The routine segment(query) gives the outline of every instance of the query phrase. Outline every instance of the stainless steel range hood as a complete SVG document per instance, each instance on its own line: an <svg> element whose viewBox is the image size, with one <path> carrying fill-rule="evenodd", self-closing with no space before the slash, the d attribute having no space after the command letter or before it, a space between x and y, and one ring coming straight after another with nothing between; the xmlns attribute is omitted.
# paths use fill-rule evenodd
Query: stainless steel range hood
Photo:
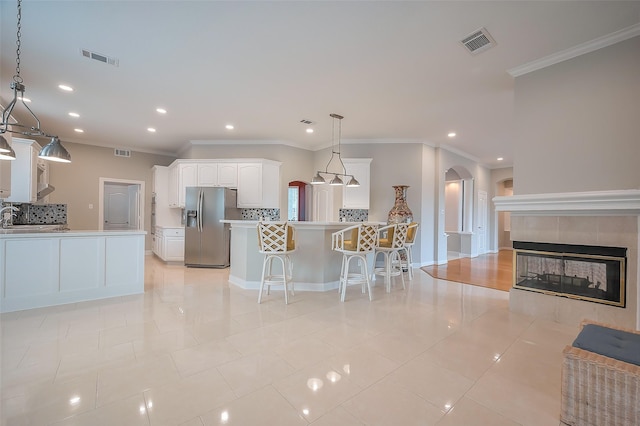
<svg viewBox="0 0 640 426"><path fill-rule="evenodd" d="M49 184L38 184L37 200L41 200L55 190L55 187Z"/></svg>

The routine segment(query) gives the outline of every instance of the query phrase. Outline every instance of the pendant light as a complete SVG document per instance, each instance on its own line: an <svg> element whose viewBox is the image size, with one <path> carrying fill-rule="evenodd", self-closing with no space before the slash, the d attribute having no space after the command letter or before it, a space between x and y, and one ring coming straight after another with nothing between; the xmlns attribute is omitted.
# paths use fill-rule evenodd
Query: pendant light
<svg viewBox="0 0 640 426"><path fill-rule="evenodd" d="M2 113L2 121L0 124L0 134L8 132L34 137L44 137L51 138L51 142L40 151L39 158L55 161L64 162L70 162L71 157L67 150L62 146L57 136L51 135L42 130L40 126L40 121L33 111L29 108L24 99L24 93L26 89L20 74L21 32L21 6L22 0L17 0L17 25L16 72L10 85L13 92L13 98L6 108ZM15 107L18 103L19 99L23 105L35 121L35 125L29 125L18 122L11 115ZM4 137L0 136L0 159L9 159L12 155L15 159L15 154ZM10 123L10 119L14 119L14 123Z"/></svg>
<svg viewBox="0 0 640 426"><path fill-rule="evenodd" d="M15 160L16 156L15 152L6 139L0 134L0 160Z"/></svg>
<svg viewBox="0 0 640 426"><path fill-rule="evenodd" d="M353 175L346 174L346 168L341 158L340 150L341 146L341 121L344 117L337 114L333 113L329 115L333 118L332 125L332 151L330 159L325 168L325 171L317 171L316 175L312 178L311 183L313 185L318 185L327 183L322 175L334 175L329 184L333 186L339 186L344 184L343 180L339 177L351 177L347 184L347 187L358 187L360 185ZM335 154L337 154L337 158L344 173L329 172L329 167L334 159ZM335 127L336 119L338 123L337 142L337 151L336 149L335 136L336 134Z"/></svg>

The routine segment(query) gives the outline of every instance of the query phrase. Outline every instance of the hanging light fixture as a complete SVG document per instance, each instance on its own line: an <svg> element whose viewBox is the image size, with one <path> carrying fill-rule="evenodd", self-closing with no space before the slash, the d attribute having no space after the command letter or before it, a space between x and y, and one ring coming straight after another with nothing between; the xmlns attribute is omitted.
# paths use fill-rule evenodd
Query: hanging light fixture
<svg viewBox="0 0 640 426"><path fill-rule="evenodd" d="M15 159L15 154L2 134L9 132L34 137L45 137L52 139L40 152L39 157L48 160L63 162L70 162L71 158L69 153L61 144L58 137L47 133L40 128L40 121L34 113L25 102L24 93L26 88L20 75L21 32L21 6L22 0L17 0L17 7L16 73L13 77L13 81L10 86L13 91L13 98L6 108L2 113L2 121L0 125L0 159L10 159L3 156L6 154L10 157L12 152ZM29 126L18 122L10 123L11 115L19 100L35 121L35 125ZM7 145L10 151L3 151L8 148L4 146Z"/></svg>
<svg viewBox="0 0 640 426"><path fill-rule="evenodd" d="M344 183L340 177L351 177L347 184L348 187L358 187L360 185L353 175L346 174L346 168L341 158L340 150L341 148L341 120L345 117L333 113L329 116L333 118L332 125L332 151L330 159L325 168L325 171L317 171L316 175L312 178L311 183L313 185L317 185L326 183L326 181L322 175L334 175L329 184L335 186L343 185ZM333 161L336 154L341 167L341 171L345 173L329 172L329 167ZM338 123L337 140L337 151L335 140L336 131L335 127L336 119Z"/></svg>
<svg viewBox="0 0 640 426"><path fill-rule="evenodd" d="M15 160L16 156L15 152L8 142L4 137L0 135L0 160Z"/></svg>

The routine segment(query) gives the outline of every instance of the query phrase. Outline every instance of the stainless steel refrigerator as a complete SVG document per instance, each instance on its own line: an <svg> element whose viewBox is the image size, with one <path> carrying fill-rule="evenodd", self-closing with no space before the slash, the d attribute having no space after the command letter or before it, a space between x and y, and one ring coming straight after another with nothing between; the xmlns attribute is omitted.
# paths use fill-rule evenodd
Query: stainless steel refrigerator
<svg viewBox="0 0 640 426"><path fill-rule="evenodd" d="M185 210L185 265L196 267L217 267L221 268L229 266L230 258L230 225L219 221L223 219L237 220L241 218L240 209L237 208L237 190L221 187L186 187Z"/></svg>

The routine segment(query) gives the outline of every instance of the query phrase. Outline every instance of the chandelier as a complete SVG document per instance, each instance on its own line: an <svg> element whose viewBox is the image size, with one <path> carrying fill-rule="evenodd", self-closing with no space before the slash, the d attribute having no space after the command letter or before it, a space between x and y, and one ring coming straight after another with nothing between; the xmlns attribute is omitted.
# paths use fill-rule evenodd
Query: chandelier
<svg viewBox="0 0 640 426"><path fill-rule="evenodd" d="M16 73L10 86L13 91L13 98L6 108L2 111L2 121L0 124L0 159L6 159L11 160L15 159L15 153L7 141L2 135L7 132L19 134L32 137L42 137L51 138L50 142L40 151L39 157L48 160L67 163L71 161L71 157L67 150L61 144L58 136L51 135L42 130L40 126L40 121L33 111L29 108L24 99L24 93L26 88L20 75L21 31L21 6L22 0L17 0L17 7ZM36 125L24 124L16 121L11 115L17 104L19 100L34 120ZM9 121L13 118L13 124Z"/></svg>
<svg viewBox="0 0 640 426"><path fill-rule="evenodd" d="M321 176L324 175L333 176L329 184L334 186L343 185L344 183L340 177L346 178L350 176L350 179L345 186L350 187L358 187L360 184L353 175L346 173L346 168L341 158L340 150L341 148L341 120L345 117L333 113L329 116L333 118L332 123L332 151L330 159L325 168L325 171L317 171L316 175L312 178L311 183L313 185L317 185L326 183L325 179ZM329 172L329 167L334 160L336 153L337 155L337 160L342 168L339 170L345 173ZM337 137L337 144L335 143L336 137L336 125L335 127L336 119L338 124Z"/></svg>

